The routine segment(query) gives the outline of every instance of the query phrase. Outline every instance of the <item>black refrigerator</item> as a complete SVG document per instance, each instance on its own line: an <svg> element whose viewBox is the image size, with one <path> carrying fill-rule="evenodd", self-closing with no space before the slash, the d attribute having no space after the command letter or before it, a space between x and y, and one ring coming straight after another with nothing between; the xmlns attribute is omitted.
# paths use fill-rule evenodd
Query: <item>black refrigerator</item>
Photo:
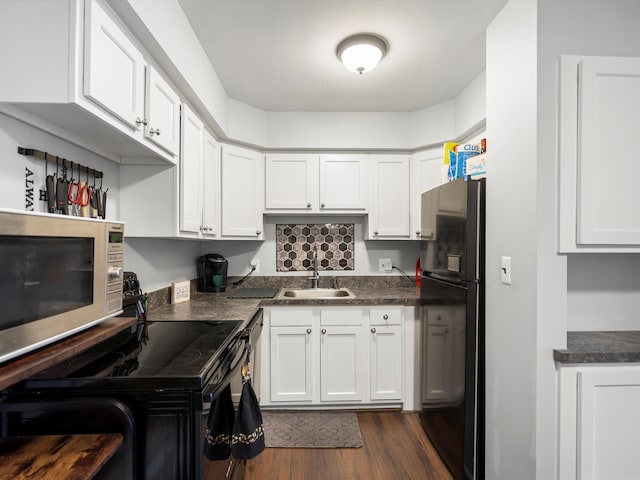
<svg viewBox="0 0 640 480"><path fill-rule="evenodd" d="M471 180L459 179L422 193L421 230L422 241L421 263L424 267L420 281L422 336L420 365L422 385L421 423L432 443L456 480L484 480L485 339L484 276L485 200L486 180Z"/></svg>

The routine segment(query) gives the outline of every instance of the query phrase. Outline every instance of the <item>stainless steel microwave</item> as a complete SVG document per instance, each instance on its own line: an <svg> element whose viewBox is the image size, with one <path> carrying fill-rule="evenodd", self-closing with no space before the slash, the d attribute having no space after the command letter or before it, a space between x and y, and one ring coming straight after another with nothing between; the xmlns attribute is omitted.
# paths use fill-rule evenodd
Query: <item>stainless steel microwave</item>
<svg viewBox="0 0 640 480"><path fill-rule="evenodd" d="M95 325L122 312L122 282L124 247L124 224L101 220L0 209L0 363L8 360Z"/></svg>

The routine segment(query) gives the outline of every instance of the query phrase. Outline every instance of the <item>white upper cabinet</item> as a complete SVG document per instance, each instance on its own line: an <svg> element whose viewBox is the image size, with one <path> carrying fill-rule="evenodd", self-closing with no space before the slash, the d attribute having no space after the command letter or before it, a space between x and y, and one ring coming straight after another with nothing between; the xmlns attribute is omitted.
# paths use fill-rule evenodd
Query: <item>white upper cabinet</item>
<svg viewBox="0 0 640 480"><path fill-rule="evenodd" d="M221 238L231 238L260 240L264 239L263 226L263 206L264 179L263 156L259 152L234 146L225 145L222 149L221 170Z"/></svg>
<svg viewBox="0 0 640 480"><path fill-rule="evenodd" d="M204 238L216 238L220 233L219 226L220 206L220 145L208 131L205 131L204 140L204 151L201 188L202 188L202 221L201 236Z"/></svg>
<svg viewBox="0 0 640 480"><path fill-rule="evenodd" d="M144 128L145 137L157 145L174 154L178 154L180 145L180 108L181 102L178 95L151 65L146 66L146 92Z"/></svg>
<svg viewBox="0 0 640 480"><path fill-rule="evenodd" d="M185 232L200 233L202 225L202 201L203 183L204 135L205 131L203 122L185 105L182 121L182 150L180 162L180 230Z"/></svg>
<svg viewBox="0 0 640 480"><path fill-rule="evenodd" d="M349 210L365 212L367 208L368 183L367 168L367 155L361 154L326 154L320 156L320 189L319 198L321 211L334 210Z"/></svg>
<svg viewBox="0 0 640 480"><path fill-rule="evenodd" d="M411 158L410 210L411 222L410 230L412 239L421 239L421 225L425 223L421 219L431 219L431 212L422 212L421 205L421 194L434 188L441 184L441 175L443 160L443 155L442 148L436 148L414 153ZM422 235L426 238L431 238L431 233L435 231L435 226L430 230L428 234Z"/></svg>
<svg viewBox="0 0 640 480"><path fill-rule="evenodd" d="M640 175L640 158L633 144L640 127L640 58L562 56L560 63L560 125L559 194L559 252L603 252L607 251L640 252L640 216L637 212L637 179Z"/></svg>
<svg viewBox="0 0 640 480"><path fill-rule="evenodd" d="M371 184L368 221L368 239L411 239L410 230L410 157L406 155L369 155L369 162Z"/></svg>
<svg viewBox="0 0 640 480"><path fill-rule="evenodd" d="M140 129L143 123L144 111L145 65L143 55L134 45L108 14L98 3L89 1L85 5L84 95L92 100L116 116L134 130Z"/></svg>
<svg viewBox="0 0 640 480"><path fill-rule="evenodd" d="M367 155L311 154L268 154L265 158L265 213L365 213L367 206Z"/></svg>
<svg viewBox="0 0 640 480"><path fill-rule="evenodd" d="M318 193L319 189L318 176L318 155L308 154L267 154L265 158L265 210L283 210L310 211L318 208Z"/></svg>
<svg viewBox="0 0 640 480"><path fill-rule="evenodd" d="M132 157L137 164L144 158L146 163L177 163L179 134L179 102L177 97L158 75L150 74L145 80L145 70L151 59L104 0L60 0L38 3L36 15L33 3L20 0L3 0L0 18L0 44L9 45L19 39L19 49L0 49L0 61L8 75L0 75L0 111L7 111L16 118L68 140L114 161L127 163ZM29 25L29 35L24 35L24 25ZM153 124L149 124L149 117L153 117Z"/></svg>

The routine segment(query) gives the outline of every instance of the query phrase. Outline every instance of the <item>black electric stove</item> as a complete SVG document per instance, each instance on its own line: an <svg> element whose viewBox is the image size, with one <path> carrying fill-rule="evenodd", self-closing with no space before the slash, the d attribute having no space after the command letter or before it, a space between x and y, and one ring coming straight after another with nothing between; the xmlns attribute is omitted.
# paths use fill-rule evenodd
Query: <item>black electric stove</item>
<svg viewBox="0 0 640 480"><path fill-rule="evenodd" d="M182 388L201 389L206 385L215 382L215 376L223 373L224 363L230 350L240 346L235 344L240 341L238 335L242 321L160 321L150 322L146 329L140 325L108 339L65 362L50 368L27 380L24 384L29 388L46 388L52 386L72 386L82 379L84 388L94 388L120 386L124 388Z"/></svg>
<svg viewBox="0 0 640 480"><path fill-rule="evenodd" d="M242 321L156 321L124 331L63 363L50 368L3 392L2 397L5 402L27 404L96 398L111 399L126 405L134 414L136 428L136 479L170 480L203 478L203 472L209 469L202 454L204 434L203 419L207 416L208 404L239 372L248 350L261 334L262 314L260 310L245 328ZM34 413L15 417L7 428L17 434L28 434L33 423L42 428L43 422L34 422ZM105 431L114 421L93 412L87 421L86 415L79 424L88 431ZM57 422L53 415L44 422L47 428L58 429L71 421L67 417ZM114 474L105 478L122 478L121 471L114 469Z"/></svg>

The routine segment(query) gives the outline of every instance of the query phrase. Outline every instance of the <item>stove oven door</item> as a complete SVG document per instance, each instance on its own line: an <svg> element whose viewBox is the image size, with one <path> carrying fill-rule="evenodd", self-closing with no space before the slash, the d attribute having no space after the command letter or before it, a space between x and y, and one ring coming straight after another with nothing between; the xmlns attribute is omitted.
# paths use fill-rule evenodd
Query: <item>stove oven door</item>
<svg viewBox="0 0 640 480"><path fill-rule="evenodd" d="M235 396L237 384L241 384L241 368L247 364L248 357L252 374L252 382L258 398L259 380L259 342L262 329L262 312L260 311L250 322L246 328L237 337L240 347L236 344L232 349L236 352L228 357L233 359L222 369L227 371L222 380L212 382L203 392L204 406L201 424L202 428L201 438L204 438L204 433L207 423L212 400L222 393L226 386L231 384L232 394L234 398L234 406L236 407L239 400L239 393ZM211 480L236 479L241 478L245 462L235 459L231 456L226 460L210 461L202 454L203 461L202 466L202 480Z"/></svg>

